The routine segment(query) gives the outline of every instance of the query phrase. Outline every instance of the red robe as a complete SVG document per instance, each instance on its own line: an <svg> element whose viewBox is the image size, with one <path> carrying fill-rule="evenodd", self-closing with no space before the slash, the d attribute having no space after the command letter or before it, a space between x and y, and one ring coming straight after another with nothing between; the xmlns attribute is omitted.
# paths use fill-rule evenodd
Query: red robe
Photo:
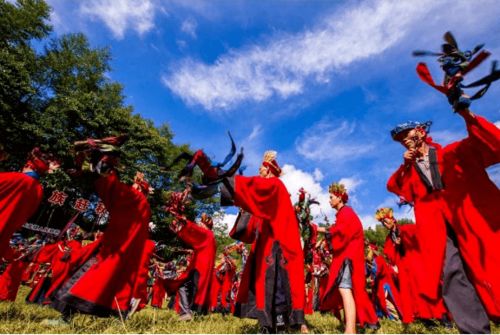
<svg viewBox="0 0 500 335"><path fill-rule="evenodd" d="M117 315L128 310L133 293L134 285L138 275L142 252L145 247L148 236L148 224L150 220L150 207L145 195L131 186L121 182L114 172L105 177L100 177L95 183L96 191L111 216L105 232L101 239L99 249L95 257L91 257L73 276L56 295L54 307L61 310L67 304L81 312L101 316Z"/></svg>
<svg viewBox="0 0 500 335"><path fill-rule="evenodd" d="M37 272L34 277L35 277L32 289L26 298L26 302L37 303L42 303L45 299L45 294L46 290L50 285L50 280L48 277L50 269L50 263L57 252L58 251L58 247L56 243L50 243L52 244L47 244L41 247L37 253L33 256L33 262L38 263Z"/></svg>
<svg viewBox="0 0 500 335"><path fill-rule="evenodd" d="M138 307L136 311L138 311L146 306L148 301L148 291L149 269L150 262L153 254L155 250L155 242L152 240L147 240L145 247L142 253L139 270L135 284L134 290L133 297L141 300Z"/></svg>
<svg viewBox="0 0 500 335"><path fill-rule="evenodd" d="M45 295L46 299L50 300L53 294L68 278L70 274L71 268L71 259L78 250L82 248L81 242L74 240L69 241L61 241L57 243L58 247L51 261L51 268L52 274L51 279L51 283L50 287ZM65 252L65 248L69 248L69 250Z"/></svg>
<svg viewBox="0 0 500 335"><path fill-rule="evenodd" d="M234 204L250 213L252 217L241 234L236 226L230 234L233 238L252 244L251 250L243 273L236 302L235 315L245 317L257 318L262 326L271 327L273 323L273 301L276 276L282 276L288 303L288 318L291 325L297 325L304 324L305 291L304 270L304 260L299 225L288 191L280 179L275 177L271 178L234 176Z"/></svg>
<svg viewBox="0 0 500 335"><path fill-rule="evenodd" d="M475 288L490 318L500 321L500 284L498 266L500 258L497 248L500 238L500 215L498 215L498 205L500 201L500 191L488 177L485 168L500 162L500 129L480 116L472 118L466 117L468 137L443 148L435 144L431 144L437 151L439 169L445 190L429 192L414 166L406 167L402 165L391 177L388 182L388 190L414 203L418 237L426 270L419 279L425 296L435 299L439 296L439 283L443 267L446 239L446 223L447 221L456 234L461 255L465 263L468 276Z"/></svg>
<svg viewBox="0 0 500 335"><path fill-rule="evenodd" d="M21 278L24 271L27 265L23 260L18 259L22 254L18 251L7 252L4 258L11 262L0 276L0 301L15 301L17 296L18 290L21 283Z"/></svg>
<svg viewBox="0 0 500 335"><path fill-rule="evenodd" d="M219 308L220 311L227 312L230 310L230 295L236 268L232 262L228 260L223 260L214 270L214 274L212 282L211 310L216 310Z"/></svg>
<svg viewBox="0 0 500 335"><path fill-rule="evenodd" d="M372 298L375 304L376 302L385 316L391 315L387 307L386 299L392 302L398 313L406 324L409 321L405 321L405 316L403 313L401 299L399 291L394 282L394 271L389 266L383 257L380 255L374 258L373 263L374 261L375 271L372 287Z"/></svg>
<svg viewBox="0 0 500 335"><path fill-rule="evenodd" d="M43 190L38 180L23 173L17 172L0 173L0 257L3 257L4 253L8 251L9 246L9 242L13 234L23 226L27 221L36 211L43 197Z"/></svg>
<svg viewBox="0 0 500 335"><path fill-rule="evenodd" d="M210 289L214 268L216 252L216 241L213 232L190 221L186 221L185 225L182 228L177 234L180 239L194 250L194 253L192 261L194 274L194 284L196 292L194 298L192 310L203 313L207 312L210 307Z"/></svg>
<svg viewBox="0 0 500 335"><path fill-rule="evenodd" d="M151 306L153 307L160 308L161 310L164 301L166 292L165 287L164 279L159 276L156 276L152 288L152 293Z"/></svg>
<svg viewBox="0 0 500 335"><path fill-rule="evenodd" d="M419 294L421 290L418 280L418 274L424 273L424 269L422 263L416 233L416 225L407 224L399 226L401 241L399 246L394 243L389 235L386 239L384 247L384 252L390 264L397 266L398 271L397 276L399 283L399 290L401 298L402 321L405 323L410 323L414 321L414 317L425 319L440 319L446 311L442 297L435 299L425 299Z"/></svg>
<svg viewBox="0 0 500 335"><path fill-rule="evenodd" d="M366 282L365 269L364 244L364 236L361 222L353 210L349 206L344 206L336 213L336 223L330 227L328 236L333 252L333 258L329 272L329 277L326 291L321 300L321 305L320 309L326 311L333 309L337 317L339 311L342 307L341 299L338 287L344 269L350 262L352 281L352 291L356 307L357 322L363 327L367 324L374 325L378 323L378 319L376 315L372 304L365 289Z"/></svg>

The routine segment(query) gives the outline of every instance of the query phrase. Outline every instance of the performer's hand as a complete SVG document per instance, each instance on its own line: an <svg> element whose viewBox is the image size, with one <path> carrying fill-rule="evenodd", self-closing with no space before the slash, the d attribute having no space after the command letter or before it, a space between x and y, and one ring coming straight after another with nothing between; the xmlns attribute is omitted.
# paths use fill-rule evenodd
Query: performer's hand
<svg viewBox="0 0 500 335"><path fill-rule="evenodd" d="M413 164L413 163L417 157L417 151L414 149L409 149L411 150L407 150L403 155L405 165L409 165Z"/></svg>

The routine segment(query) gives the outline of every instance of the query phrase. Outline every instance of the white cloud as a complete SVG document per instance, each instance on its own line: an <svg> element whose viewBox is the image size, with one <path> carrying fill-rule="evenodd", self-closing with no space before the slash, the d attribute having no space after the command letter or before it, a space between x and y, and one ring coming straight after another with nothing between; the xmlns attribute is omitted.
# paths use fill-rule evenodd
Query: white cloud
<svg viewBox="0 0 500 335"><path fill-rule="evenodd" d="M282 169L283 173L281 179L287 188L288 191L291 195L292 203L295 203L298 199L298 190L302 187L314 198L321 204L311 206L311 213L314 217L318 217L318 222L323 222L324 215L327 215L331 223L333 221L334 211L329 204L329 198L328 189L323 188L319 182L314 176L314 172L313 174L301 170L290 164L285 164Z"/></svg>
<svg viewBox="0 0 500 335"><path fill-rule="evenodd" d="M222 223L228 227L227 232L229 233L233 227L236 221L237 215L238 214L234 214L224 213L224 215L222 219Z"/></svg>
<svg viewBox="0 0 500 335"><path fill-rule="evenodd" d="M493 124L495 124L497 128L500 128L500 121L497 121Z"/></svg>
<svg viewBox="0 0 500 335"><path fill-rule="evenodd" d="M433 141L442 145L446 145L451 143L462 139L466 137L466 134L464 130L458 131L453 131L443 130L441 131L431 132L430 135L433 139Z"/></svg>
<svg viewBox="0 0 500 335"><path fill-rule="evenodd" d="M315 168L314 173L313 171L313 176L315 180L319 182L323 180L324 176L320 169L319 168Z"/></svg>
<svg viewBox="0 0 500 335"><path fill-rule="evenodd" d="M127 29L132 29L141 35L151 30L154 26L155 7L152 0L90 0L81 3L80 12L93 18L96 18L104 22L107 27L111 30L115 38L122 39Z"/></svg>
<svg viewBox="0 0 500 335"><path fill-rule="evenodd" d="M214 63L208 64L192 59L186 59L173 66L171 73L162 76L163 83L175 94L189 104L198 104L209 110L230 109L243 102L261 102L274 97L285 98L303 93L308 82L317 83L325 83L331 80L332 74L344 71L351 64L380 54L401 43L410 43L412 33L416 36L428 35L426 29L432 31L439 27L446 26L447 22L456 23L456 15L452 14L471 11L471 4L466 1L403 1L374 0L355 3L326 17L323 21L304 31L294 34L277 34L259 44L247 45L239 49L233 49L217 58ZM496 1L483 1L476 9L481 7L482 21L491 22L498 11ZM469 16L462 20L466 26L475 27L480 19ZM453 13L449 13L449 7L453 8ZM427 22L423 29L421 22Z"/></svg>
<svg viewBox="0 0 500 335"><path fill-rule="evenodd" d="M352 160L372 152L375 147L374 143L363 143L359 141L359 133L355 132L356 128L356 124L345 121L334 122L326 119L323 119L304 132L302 136L297 139L295 144L297 152L304 157L316 161L330 161L338 163L344 162L348 160Z"/></svg>
<svg viewBox="0 0 500 335"><path fill-rule="evenodd" d="M339 181L339 183L344 184L348 192L349 193L354 192L360 184L361 185L364 181L362 180L354 177L350 177L348 178L341 178Z"/></svg>
<svg viewBox="0 0 500 335"><path fill-rule="evenodd" d="M251 133L248 137L246 141L251 141L257 138L262 132L262 128L260 124L254 126Z"/></svg>
<svg viewBox="0 0 500 335"><path fill-rule="evenodd" d="M197 25L197 21L192 18L187 18L189 19L184 20L181 25L181 31L185 33L193 38L195 38L197 37L196 33Z"/></svg>

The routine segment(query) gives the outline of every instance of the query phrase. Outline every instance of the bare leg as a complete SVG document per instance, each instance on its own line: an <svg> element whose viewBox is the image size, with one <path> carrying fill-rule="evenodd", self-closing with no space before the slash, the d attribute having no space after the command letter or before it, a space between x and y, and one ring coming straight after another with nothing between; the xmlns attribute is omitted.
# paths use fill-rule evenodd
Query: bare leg
<svg viewBox="0 0 500 335"><path fill-rule="evenodd" d="M356 334L356 308L353 296L351 289L339 288L340 293L344 309L345 323L345 334Z"/></svg>

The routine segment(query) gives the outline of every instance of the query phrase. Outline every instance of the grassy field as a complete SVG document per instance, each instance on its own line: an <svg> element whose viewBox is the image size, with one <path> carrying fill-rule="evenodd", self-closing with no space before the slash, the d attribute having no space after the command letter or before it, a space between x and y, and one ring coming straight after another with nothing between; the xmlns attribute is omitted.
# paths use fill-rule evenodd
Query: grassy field
<svg viewBox="0 0 500 335"><path fill-rule="evenodd" d="M15 303L0 303L0 333L257 333L258 329L257 322L253 320L243 319L215 314L199 317L192 321L186 322L178 321L178 316L173 312L165 309L159 310L147 308L134 315L123 324L119 318L98 318L86 315L79 315L73 318L69 325L57 326L49 326L44 324L44 319L55 319L59 318L59 313L51 308L25 304L24 299L28 292L28 288L22 287ZM457 329L448 329L441 327L425 328L422 324L416 323L405 328L399 323L381 320L381 328L375 333L458 333ZM316 313L306 318L312 333L341 333L343 330L340 323L333 316ZM500 327L493 327L493 333L500 333Z"/></svg>

